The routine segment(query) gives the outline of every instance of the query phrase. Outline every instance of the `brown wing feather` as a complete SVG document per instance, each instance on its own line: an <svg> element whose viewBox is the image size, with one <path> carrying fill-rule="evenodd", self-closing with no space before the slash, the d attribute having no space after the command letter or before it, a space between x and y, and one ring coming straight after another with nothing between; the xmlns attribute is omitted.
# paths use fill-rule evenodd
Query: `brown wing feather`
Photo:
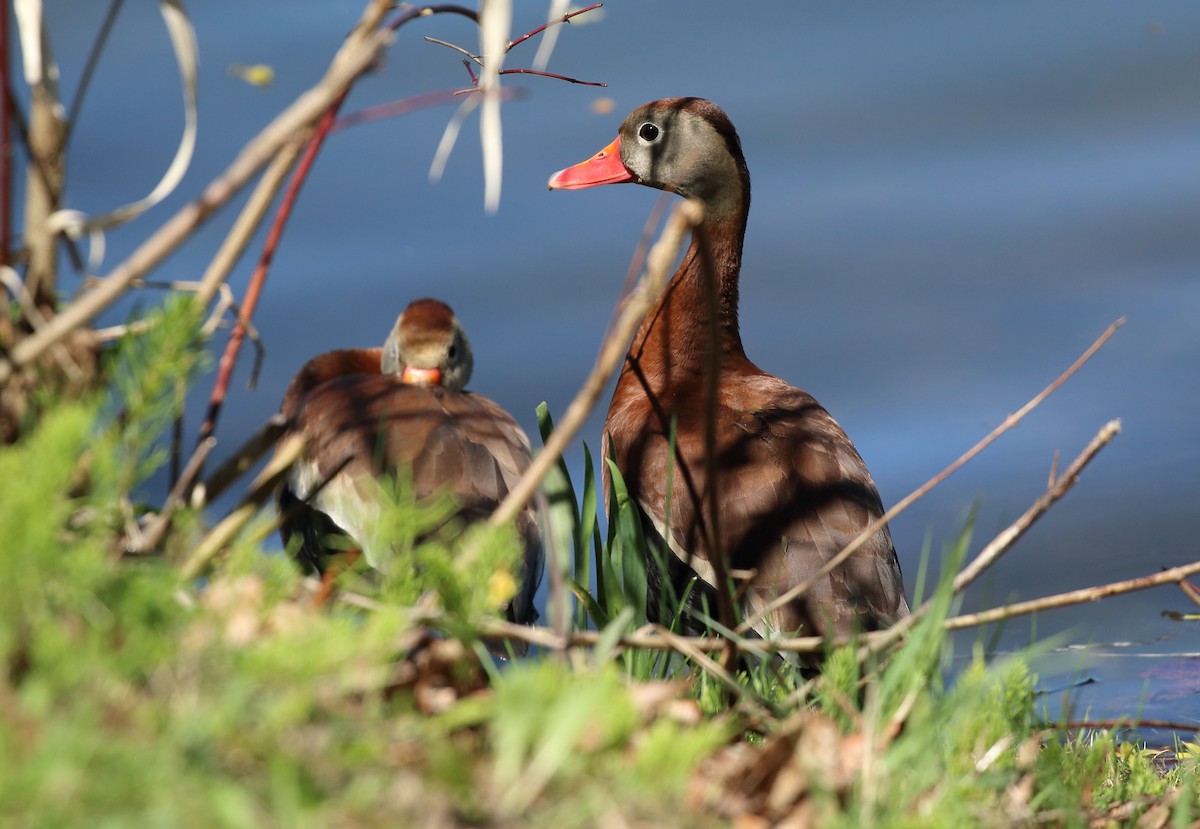
<svg viewBox="0 0 1200 829"><path fill-rule="evenodd" d="M287 418L292 418L307 394L319 385L333 379L354 375L380 374L382 348L346 349L327 352L310 359L293 377L285 391L280 411Z"/></svg>
<svg viewBox="0 0 1200 829"><path fill-rule="evenodd" d="M811 576L884 510L866 466L839 425L811 396L768 374L728 373L723 376L717 415L720 543L728 567L756 572L745 602L749 610ZM781 631L848 632L856 626L869 629L890 624L906 613L898 562L886 527L804 596L776 613L769 626ZM668 445L666 426L647 398L630 396L610 410L609 433L627 438L613 449L628 486L655 528L663 528ZM677 411L674 503L670 522L673 545L680 556L691 556L691 570L711 580L703 518L707 484L702 411Z"/></svg>
<svg viewBox="0 0 1200 829"><path fill-rule="evenodd" d="M364 547L369 559L385 556L386 540L371 537L372 519L377 513L368 483L381 476L410 467L415 495L420 498L447 491L459 506L459 515L468 522L487 518L530 462L529 441L514 420L499 405L477 394L406 385L397 377L375 373L340 377L312 386L294 405L294 429L307 436L306 466L295 469L290 484L291 497L313 498L313 505ZM515 618L524 620L532 613L532 600L541 571L542 549L533 508L528 509L519 517L518 528L525 541L525 582L511 609ZM309 362L307 380L298 375L292 386L302 386L321 373L317 369L346 364L348 357L335 351L336 358L314 366L321 358ZM311 534L305 532L305 558L311 560L328 551L311 549ZM319 483L326 483L319 493L312 495Z"/></svg>

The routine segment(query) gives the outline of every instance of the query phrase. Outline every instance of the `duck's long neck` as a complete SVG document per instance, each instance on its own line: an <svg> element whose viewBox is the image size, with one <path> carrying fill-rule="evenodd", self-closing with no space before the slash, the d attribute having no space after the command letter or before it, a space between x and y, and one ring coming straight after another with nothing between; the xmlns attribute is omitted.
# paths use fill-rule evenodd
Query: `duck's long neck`
<svg viewBox="0 0 1200 829"><path fill-rule="evenodd" d="M710 268L717 285L717 320L721 362L745 360L738 322L738 288L743 242L746 225L745 212L704 222L693 234L691 242L679 268L635 336L623 372L640 374L654 391L661 391L670 386L691 382L703 377L709 335L709 300L707 274Z"/></svg>

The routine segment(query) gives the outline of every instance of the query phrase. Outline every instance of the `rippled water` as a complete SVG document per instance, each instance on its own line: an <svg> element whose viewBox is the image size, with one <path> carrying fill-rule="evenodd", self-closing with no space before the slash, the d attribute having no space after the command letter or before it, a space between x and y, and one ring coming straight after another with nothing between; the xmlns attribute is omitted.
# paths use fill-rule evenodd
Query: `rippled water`
<svg viewBox="0 0 1200 829"><path fill-rule="evenodd" d="M259 389L235 392L219 428L227 451L274 410L289 376L307 356L330 348L378 343L409 299L434 294L455 306L477 349L475 389L496 398L534 432L533 407L543 399L561 413L590 365L656 193L633 186L548 194L546 177L607 144L626 111L652 98L684 94L710 97L726 109L740 131L754 183L740 311L747 349L755 362L816 394L853 436L889 504L921 484L1043 387L1119 316L1129 321L1081 373L1002 441L895 522L892 530L910 584L927 538L936 554L977 504L975 549L1027 508L1044 486L1056 451L1066 463L1109 418L1122 418L1123 431L1070 492L966 598L967 609L1155 572L1200 557L1195 525L1200 512L1200 241L1200 7L1192 2L947 2L671 3L609 2L601 21L564 30L550 70L610 85L604 91L535 78L512 78L529 96L505 108L505 182L501 211L484 215L478 145L473 121L440 185L426 177L449 108L342 132L324 150L277 258L257 321L268 351ZM359 12L359 2L295 3L190 3L202 49L201 146L180 196L110 239L110 264L231 160L239 146L317 77ZM95 212L145 193L169 160L181 121L175 73L156 13L144 3L124 10L75 136L70 173L72 207ZM1083 689L1085 704L1127 712L1142 697L1146 715L1199 718L1193 662L1150 659L1144 654L1200 652L1197 627L1162 619L1160 610L1196 611L1178 590L1166 588L1009 623L998 646L1017 647L1042 637L1105 645L1087 657L1074 650L1042 664L1047 687L1061 687L1075 673L1101 680ZM455 53L420 41L425 34L472 45L475 37L467 22L440 17L404 29L384 68L357 88L347 109L468 83ZM67 90L72 88L100 11L59 0L47 4ZM231 218L224 215L158 272L161 278L197 279ZM226 72L230 64L270 63L278 77L269 89L250 88ZM545 3L518 3L516 31L537 25ZM510 66L528 65L533 48L512 54ZM242 266L231 283L242 291L251 267ZM594 114L599 98L612 98L612 114ZM596 447L602 412L585 433Z"/></svg>

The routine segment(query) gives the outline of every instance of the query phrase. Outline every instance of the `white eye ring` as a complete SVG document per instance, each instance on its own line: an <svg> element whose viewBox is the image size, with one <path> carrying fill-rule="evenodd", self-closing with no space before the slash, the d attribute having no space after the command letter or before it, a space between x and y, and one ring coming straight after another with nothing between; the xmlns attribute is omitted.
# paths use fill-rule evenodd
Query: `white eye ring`
<svg viewBox="0 0 1200 829"><path fill-rule="evenodd" d="M662 133L661 129L656 124L649 122L645 122L638 128L637 135L640 142L647 144L653 143L659 139Z"/></svg>

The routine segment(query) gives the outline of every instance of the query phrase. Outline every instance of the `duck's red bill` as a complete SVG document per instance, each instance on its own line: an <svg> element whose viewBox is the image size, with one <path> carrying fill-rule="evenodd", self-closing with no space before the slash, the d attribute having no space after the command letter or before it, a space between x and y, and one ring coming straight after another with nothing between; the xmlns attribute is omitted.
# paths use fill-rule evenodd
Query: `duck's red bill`
<svg viewBox="0 0 1200 829"><path fill-rule="evenodd" d="M409 384L421 386L435 386L441 384L441 373L439 369L435 368L426 369L409 366L405 366L402 372L402 382Z"/></svg>
<svg viewBox="0 0 1200 829"><path fill-rule="evenodd" d="M557 172L549 180L549 189L581 189L606 184L625 182L633 180L633 175L622 162L620 156L620 138L618 137L594 156L580 163Z"/></svg>

